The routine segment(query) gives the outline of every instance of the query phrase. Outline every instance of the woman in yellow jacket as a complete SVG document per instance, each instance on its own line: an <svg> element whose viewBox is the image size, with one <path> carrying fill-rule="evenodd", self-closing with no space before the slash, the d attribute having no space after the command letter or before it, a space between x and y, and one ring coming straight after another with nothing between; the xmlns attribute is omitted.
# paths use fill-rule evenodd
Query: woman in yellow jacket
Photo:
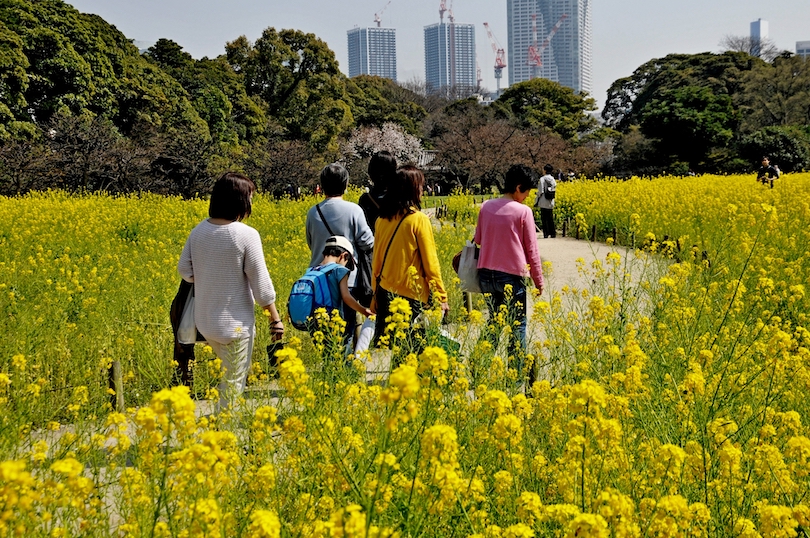
<svg viewBox="0 0 810 538"><path fill-rule="evenodd" d="M430 219L421 210L421 200L425 182L423 173L415 166L405 165L398 170L395 179L383 198L380 207L380 215L376 223L374 252L372 270L376 278L374 300L371 308L376 314L375 343L385 334L391 313L391 301L397 297L403 297L411 306L411 323L434 298L439 301L443 312L448 311L447 294L443 283Z"/></svg>

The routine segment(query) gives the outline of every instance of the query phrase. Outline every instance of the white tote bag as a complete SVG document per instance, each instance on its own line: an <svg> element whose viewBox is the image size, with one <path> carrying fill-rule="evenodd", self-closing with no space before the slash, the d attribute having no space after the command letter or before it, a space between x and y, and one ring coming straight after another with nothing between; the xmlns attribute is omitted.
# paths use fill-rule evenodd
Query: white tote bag
<svg viewBox="0 0 810 538"><path fill-rule="evenodd" d="M192 344L196 343L197 335L197 330L194 318L194 287L192 285L185 303L183 311L177 333L177 339L180 344Z"/></svg>
<svg viewBox="0 0 810 538"><path fill-rule="evenodd" d="M458 274L461 282L461 290L464 292L477 293L482 293L478 275L478 262L479 248L471 241L467 241L462 250L459 266Z"/></svg>

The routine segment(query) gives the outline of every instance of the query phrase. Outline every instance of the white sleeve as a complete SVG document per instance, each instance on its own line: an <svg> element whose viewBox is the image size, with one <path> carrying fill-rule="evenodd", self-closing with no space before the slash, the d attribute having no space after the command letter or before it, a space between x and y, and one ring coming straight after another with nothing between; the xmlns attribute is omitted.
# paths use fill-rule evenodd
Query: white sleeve
<svg viewBox="0 0 810 538"><path fill-rule="evenodd" d="M274 303L276 299L276 293L267 269L263 253L263 249L260 237L257 231L254 230L245 246L244 271L248 279L255 301L262 307L267 306Z"/></svg>
<svg viewBox="0 0 810 538"><path fill-rule="evenodd" d="M194 282L190 243L190 236L186 242L181 253L177 268L180 275L185 281L193 283Z"/></svg>

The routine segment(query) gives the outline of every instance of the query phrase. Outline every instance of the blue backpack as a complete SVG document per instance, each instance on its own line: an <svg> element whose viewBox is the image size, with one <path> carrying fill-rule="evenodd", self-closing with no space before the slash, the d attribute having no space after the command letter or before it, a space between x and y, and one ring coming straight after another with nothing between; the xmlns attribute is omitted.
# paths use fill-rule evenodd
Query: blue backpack
<svg viewBox="0 0 810 538"><path fill-rule="evenodd" d="M308 269L304 275L293 284L288 301L288 310L292 324L296 329L303 330L310 329L313 316L316 309L325 308L328 313L340 306L332 299L328 279L328 273L337 267L338 263L331 263L324 266L318 266Z"/></svg>

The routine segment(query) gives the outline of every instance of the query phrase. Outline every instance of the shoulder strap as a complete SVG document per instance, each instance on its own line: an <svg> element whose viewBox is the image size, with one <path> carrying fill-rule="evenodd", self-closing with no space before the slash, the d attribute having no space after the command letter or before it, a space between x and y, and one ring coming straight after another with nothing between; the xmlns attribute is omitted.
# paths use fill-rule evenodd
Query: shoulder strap
<svg viewBox="0 0 810 538"><path fill-rule="evenodd" d="M330 235L330 236L334 236L335 235L332 231L320 208L320 204L316 204L316 209L322 220L322 221Z"/></svg>
<svg viewBox="0 0 810 538"><path fill-rule="evenodd" d="M377 277L378 283L381 278L385 262L393 241L400 227L404 221L412 213L408 213L403 217L397 225L393 234L389 242L385 251L383 259L381 264L380 271Z"/></svg>
<svg viewBox="0 0 810 538"><path fill-rule="evenodd" d="M323 274L327 274L338 267L340 265L334 262L331 262L325 265L318 265L311 268L310 270L319 271Z"/></svg>

